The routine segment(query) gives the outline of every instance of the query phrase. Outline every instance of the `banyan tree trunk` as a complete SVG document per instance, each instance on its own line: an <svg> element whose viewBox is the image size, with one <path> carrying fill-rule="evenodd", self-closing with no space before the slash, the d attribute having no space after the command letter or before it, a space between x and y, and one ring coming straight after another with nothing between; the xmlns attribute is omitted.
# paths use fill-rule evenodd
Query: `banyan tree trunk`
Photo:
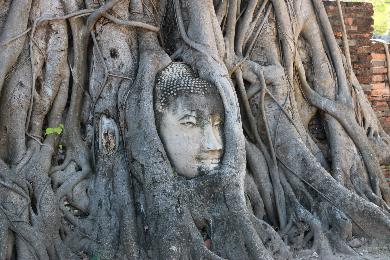
<svg viewBox="0 0 390 260"><path fill-rule="evenodd" d="M346 243L353 236L369 237L387 241L390 236L390 188L379 166L390 162L389 137L381 127L355 76L346 70L347 62L336 43L321 0L201 0L195 1L173 0L16 0L0 1L0 259L74 259L98 257L109 259L287 259L297 250L311 250L324 259L333 259L333 253L357 254ZM185 64L194 78L217 90L223 105L223 155L216 170L188 179L176 171L156 123L156 78L168 65ZM326 144L319 145L308 129L309 122L318 112L326 133Z"/></svg>

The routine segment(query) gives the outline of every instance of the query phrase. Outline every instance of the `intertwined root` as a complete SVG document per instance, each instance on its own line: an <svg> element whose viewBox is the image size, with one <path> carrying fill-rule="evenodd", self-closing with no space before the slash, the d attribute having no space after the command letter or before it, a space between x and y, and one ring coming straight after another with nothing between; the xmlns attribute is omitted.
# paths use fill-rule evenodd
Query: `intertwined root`
<svg viewBox="0 0 390 260"><path fill-rule="evenodd" d="M332 251L354 254L344 241L353 234L387 239L390 235L389 212L390 190L378 164L390 162L389 138L381 128L355 77L348 81L343 64L321 1L317 0L288 4L284 0L261 1L189 1L169 0L165 1L111 0L103 5L87 0L83 11L81 1L15 0L10 5L3 3L8 13L0 37L0 198L0 259L10 259L16 249L19 259L76 259L79 251L93 255L96 250L106 250L108 259L223 259L267 259L292 257L289 248L316 251L323 258L332 259ZM225 108L225 152L220 172L188 181L174 174L155 127L152 92L156 74L173 61L166 52L173 52L172 58L189 63L202 78L214 83L220 92ZM331 166L308 133L308 121L320 109L330 148ZM60 137L53 134L42 137L42 129L57 127L65 122L65 128ZM59 144L66 155L62 165L57 163ZM27 28L29 18L32 25L31 30Z"/></svg>

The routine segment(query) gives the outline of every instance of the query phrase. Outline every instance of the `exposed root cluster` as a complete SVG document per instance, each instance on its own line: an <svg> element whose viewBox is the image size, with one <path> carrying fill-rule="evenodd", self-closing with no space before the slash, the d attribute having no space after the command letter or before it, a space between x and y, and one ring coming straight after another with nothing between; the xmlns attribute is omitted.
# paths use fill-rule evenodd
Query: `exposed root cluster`
<svg viewBox="0 0 390 260"><path fill-rule="evenodd" d="M98 250L104 250L108 259L289 259L295 250L311 250L324 259L331 259L335 251L355 255L346 242L353 236L367 236L385 240L390 237L390 190L379 164L390 163L389 137L382 129L351 69L349 56L344 57L340 52L321 0L209 0L195 1L173 0L112 0L108 1L46 0L15 0L3 6L7 19L0 19L0 222L0 259L78 259L86 253L90 258ZM224 135L224 155L219 171L189 180L174 173L156 129L153 106L153 89L156 75L174 60L188 63L200 77L215 84L221 96L225 110ZM318 111L321 115L330 152L326 158L309 132L308 123ZM55 128L64 123L64 132L45 135L46 128Z"/></svg>

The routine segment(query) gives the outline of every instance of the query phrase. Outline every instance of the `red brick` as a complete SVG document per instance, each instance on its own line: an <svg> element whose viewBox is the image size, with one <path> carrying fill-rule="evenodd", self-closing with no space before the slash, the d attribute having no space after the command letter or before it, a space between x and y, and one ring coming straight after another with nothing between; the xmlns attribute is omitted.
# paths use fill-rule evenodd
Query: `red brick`
<svg viewBox="0 0 390 260"><path fill-rule="evenodd" d="M388 117L390 117L390 110L388 109L386 109L382 112L381 112L383 116ZM389 95L384 95L387 96Z"/></svg>
<svg viewBox="0 0 390 260"><path fill-rule="evenodd" d="M384 67L386 66L386 62L383 60L374 60L370 63L372 63L373 67Z"/></svg>
<svg viewBox="0 0 390 260"><path fill-rule="evenodd" d="M367 96L368 100L371 101L390 101L390 96Z"/></svg>
<svg viewBox="0 0 390 260"><path fill-rule="evenodd" d="M364 76L368 76L372 75L372 74L371 70L365 69L357 69L359 70L354 70L355 75Z"/></svg>
<svg viewBox="0 0 390 260"><path fill-rule="evenodd" d="M350 53L358 53L358 47L350 47L349 50L350 48Z"/></svg>
<svg viewBox="0 0 390 260"><path fill-rule="evenodd" d="M357 76L358 82L362 84L366 83L370 83L372 81L371 78L373 76Z"/></svg>
<svg viewBox="0 0 390 260"><path fill-rule="evenodd" d="M374 13L374 10L372 9L366 9L364 12L364 16L367 17L372 17Z"/></svg>
<svg viewBox="0 0 390 260"><path fill-rule="evenodd" d="M354 74L357 75L366 75L367 77L367 71L366 73L367 69L353 69Z"/></svg>
<svg viewBox="0 0 390 260"><path fill-rule="evenodd" d="M352 23L348 24L349 25L360 25L367 26L372 25L374 24L374 20L371 18L353 18L353 19ZM347 17L346 19L348 19Z"/></svg>
<svg viewBox="0 0 390 260"><path fill-rule="evenodd" d="M375 84L371 84L373 90L380 89L384 89L386 86L386 84L384 83L373 83Z"/></svg>
<svg viewBox="0 0 390 260"><path fill-rule="evenodd" d="M357 32L358 31L364 33L369 32L373 32L374 30L375 29L371 26L358 26Z"/></svg>
<svg viewBox="0 0 390 260"><path fill-rule="evenodd" d="M337 8L337 5L336 1L325 1L324 3L323 1L324 6L336 6ZM342 7L348 5L344 2L341 2L341 5Z"/></svg>
<svg viewBox="0 0 390 260"><path fill-rule="evenodd" d="M371 90L364 90L364 94L368 96L366 97L371 97Z"/></svg>
<svg viewBox="0 0 390 260"><path fill-rule="evenodd" d="M344 20L345 25L350 25L354 24L353 21L354 23L354 19L350 17L346 18Z"/></svg>
<svg viewBox="0 0 390 260"><path fill-rule="evenodd" d="M382 74L387 73L387 68L378 67L374 67L372 70L374 74Z"/></svg>
<svg viewBox="0 0 390 260"><path fill-rule="evenodd" d="M341 25L333 25L332 23L332 30L335 32L336 31L340 32L341 30Z"/></svg>
<svg viewBox="0 0 390 260"><path fill-rule="evenodd" d="M337 2L333 2L325 1L323 3L325 8L328 8L330 6L337 6L336 3Z"/></svg>
<svg viewBox="0 0 390 260"><path fill-rule="evenodd" d="M363 53L371 53L371 47L367 46L363 46L365 47L358 47L358 53L362 54Z"/></svg>
<svg viewBox="0 0 390 260"><path fill-rule="evenodd" d="M375 111L384 111L384 107L378 107L374 106L371 108Z"/></svg>
<svg viewBox="0 0 390 260"><path fill-rule="evenodd" d="M368 39L359 39L359 46L370 46L371 48L372 44L372 41Z"/></svg>
<svg viewBox="0 0 390 260"><path fill-rule="evenodd" d="M334 32L334 36L337 38L341 38L342 36L342 32Z"/></svg>
<svg viewBox="0 0 390 260"><path fill-rule="evenodd" d="M372 51L378 53L384 53L384 48L382 43L381 43L376 42L372 44Z"/></svg>
<svg viewBox="0 0 390 260"><path fill-rule="evenodd" d="M328 16L329 20L331 25L341 25L340 20L338 15L333 15L335 16ZM348 25L350 25L349 23Z"/></svg>
<svg viewBox="0 0 390 260"><path fill-rule="evenodd" d="M370 63L355 63L354 65L353 63L353 68L371 68L372 66L372 64Z"/></svg>
<svg viewBox="0 0 390 260"><path fill-rule="evenodd" d="M383 102L379 101L381 102L377 102L376 101L375 106L379 107L384 106L388 106L388 103L387 102Z"/></svg>
<svg viewBox="0 0 390 260"><path fill-rule="evenodd" d="M347 36L348 34L348 38L355 39L371 39L373 34L371 33L349 33L348 31Z"/></svg>
<svg viewBox="0 0 390 260"><path fill-rule="evenodd" d="M384 54L372 53L371 55L373 59L378 60L386 60L386 55Z"/></svg>
<svg viewBox="0 0 390 260"><path fill-rule="evenodd" d="M374 6L370 3L360 2L349 2L347 3L346 3L348 7L364 7L365 9L368 8L372 9L373 7Z"/></svg>
<svg viewBox="0 0 390 260"><path fill-rule="evenodd" d="M385 128L390 128L390 122L386 122L381 125Z"/></svg>
<svg viewBox="0 0 390 260"><path fill-rule="evenodd" d="M370 55L360 55L358 56L357 56L360 62L371 62L372 58L372 56Z"/></svg>
<svg viewBox="0 0 390 260"><path fill-rule="evenodd" d="M351 61L354 62L358 62L359 61L359 57L355 55L351 55L350 58L351 56Z"/></svg>
<svg viewBox="0 0 390 260"><path fill-rule="evenodd" d="M378 75L373 75L372 77L372 81L375 82L384 81L384 76L380 74Z"/></svg>
<svg viewBox="0 0 390 260"><path fill-rule="evenodd" d="M386 95L390 95L390 89L376 89L378 90L374 90L370 93L373 95L381 96Z"/></svg>
<svg viewBox="0 0 390 260"><path fill-rule="evenodd" d="M373 10L373 4L371 3L366 2L362 3L361 7L365 7L370 9Z"/></svg>
<svg viewBox="0 0 390 260"><path fill-rule="evenodd" d="M353 8L348 8L348 7L343 10L343 11L345 14L351 14L355 16L358 15L363 15L364 13L363 9ZM349 15L345 15L347 16Z"/></svg>
<svg viewBox="0 0 390 260"><path fill-rule="evenodd" d="M327 13L330 14L334 13L338 13L338 8L336 7L325 7Z"/></svg>
<svg viewBox="0 0 390 260"><path fill-rule="evenodd" d="M350 30L351 31L357 31L358 30L358 26L346 26L346 29L349 35Z"/></svg>
<svg viewBox="0 0 390 260"><path fill-rule="evenodd" d="M384 117L385 113L385 111L383 111L387 108L383 107L372 107L372 111L373 109L375 114L378 118ZM383 123L387 121L385 121L380 122Z"/></svg>

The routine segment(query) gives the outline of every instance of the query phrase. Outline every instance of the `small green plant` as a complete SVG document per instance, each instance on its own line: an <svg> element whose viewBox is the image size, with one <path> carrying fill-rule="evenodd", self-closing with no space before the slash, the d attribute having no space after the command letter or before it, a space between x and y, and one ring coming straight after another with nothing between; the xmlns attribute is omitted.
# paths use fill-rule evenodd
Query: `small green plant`
<svg viewBox="0 0 390 260"><path fill-rule="evenodd" d="M174 174L177 175L177 171L176 173L173 167L172 169Z"/></svg>
<svg viewBox="0 0 390 260"><path fill-rule="evenodd" d="M107 260L105 259L101 259L101 257L105 254L107 253L104 251L96 251L97 255L92 257L90 260Z"/></svg>
<svg viewBox="0 0 390 260"><path fill-rule="evenodd" d="M388 165L388 169L390 172L390 165Z"/></svg>
<svg viewBox="0 0 390 260"><path fill-rule="evenodd" d="M47 134L57 133L57 135L55 139L56 139L58 135L62 133L63 130L65 133L64 125L62 124L60 124L60 127L52 128L47 128L44 136L49 135ZM62 149L61 146L60 148Z"/></svg>
<svg viewBox="0 0 390 260"><path fill-rule="evenodd" d="M59 148L62 149L62 145L59 145Z"/></svg>

